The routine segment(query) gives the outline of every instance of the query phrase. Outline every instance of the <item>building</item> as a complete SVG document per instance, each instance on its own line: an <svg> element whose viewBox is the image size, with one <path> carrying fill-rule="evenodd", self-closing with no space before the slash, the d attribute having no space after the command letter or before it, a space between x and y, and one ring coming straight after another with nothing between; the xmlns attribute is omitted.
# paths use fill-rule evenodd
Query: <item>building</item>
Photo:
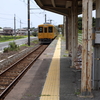
<svg viewBox="0 0 100 100"><path fill-rule="evenodd" d="M4 27L3 30L4 34L3 32L3 35L13 35L13 28L9 27Z"/></svg>

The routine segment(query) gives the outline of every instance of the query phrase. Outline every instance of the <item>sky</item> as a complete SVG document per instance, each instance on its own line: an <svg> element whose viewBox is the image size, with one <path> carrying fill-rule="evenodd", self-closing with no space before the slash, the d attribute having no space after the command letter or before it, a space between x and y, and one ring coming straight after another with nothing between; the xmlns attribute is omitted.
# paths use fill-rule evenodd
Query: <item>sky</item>
<svg viewBox="0 0 100 100"><path fill-rule="evenodd" d="M14 14L16 17L16 29L19 28L27 27L27 0L1 0L0 7L0 27L9 27L14 28ZM34 8L33 10L30 10L30 27L36 27L36 29L39 24L43 24L45 20L45 13L47 17L47 21L52 20L52 24L54 25L58 25L63 23L63 16L59 14L53 13L45 10L39 9L35 9L35 8L39 8L37 4L36 4L34 0L30 0L30 8ZM96 15L94 14L93 14L94 16Z"/></svg>
<svg viewBox="0 0 100 100"><path fill-rule="evenodd" d="M27 27L27 0L1 0L0 7L0 27L10 27L14 28L14 13L16 17L16 28L20 28ZM50 12L45 10L39 9L32 9L34 10L30 10L30 27L36 27L40 24L43 24L45 20L45 13L47 17L47 21L49 22L49 20L52 20L52 24L56 25L64 23L63 22L63 16L55 13ZM39 8L37 4L36 4L34 0L30 0L30 8Z"/></svg>

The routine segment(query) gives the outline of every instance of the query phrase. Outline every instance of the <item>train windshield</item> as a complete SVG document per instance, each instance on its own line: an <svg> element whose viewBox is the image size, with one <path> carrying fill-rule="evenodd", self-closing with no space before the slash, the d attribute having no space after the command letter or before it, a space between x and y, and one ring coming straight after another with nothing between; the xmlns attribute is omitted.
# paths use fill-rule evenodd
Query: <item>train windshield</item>
<svg viewBox="0 0 100 100"><path fill-rule="evenodd" d="M47 33L47 28L44 28L44 33Z"/></svg>
<svg viewBox="0 0 100 100"><path fill-rule="evenodd" d="M39 27L39 33L43 33L43 27Z"/></svg>
<svg viewBox="0 0 100 100"><path fill-rule="evenodd" d="M53 32L53 27L48 27L48 32L51 33Z"/></svg>

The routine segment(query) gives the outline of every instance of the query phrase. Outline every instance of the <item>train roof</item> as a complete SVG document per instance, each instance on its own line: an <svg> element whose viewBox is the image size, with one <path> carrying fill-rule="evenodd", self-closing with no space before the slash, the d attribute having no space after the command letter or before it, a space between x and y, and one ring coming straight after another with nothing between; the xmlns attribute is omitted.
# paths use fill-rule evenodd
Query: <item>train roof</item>
<svg viewBox="0 0 100 100"><path fill-rule="evenodd" d="M41 25L37 25L40 26L55 26L51 24L39 24Z"/></svg>

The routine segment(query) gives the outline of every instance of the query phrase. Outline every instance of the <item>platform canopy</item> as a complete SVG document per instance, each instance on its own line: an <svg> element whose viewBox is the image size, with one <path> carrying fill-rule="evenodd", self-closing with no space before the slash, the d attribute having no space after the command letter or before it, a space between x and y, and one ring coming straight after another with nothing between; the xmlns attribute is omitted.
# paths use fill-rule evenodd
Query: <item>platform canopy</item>
<svg viewBox="0 0 100 100"><path fill-rule="evenodd" d="M35 0L36 2L40 7L41 8L45 10L46 10L60 14L65 15L66 16L70 14L70 10L72 5L72 2L75 2L75 0ZM78 14L81 14L82 12L82 0L77 0L78 2ZM95 9L95 0L93 0L93 9Z"/></svg>

